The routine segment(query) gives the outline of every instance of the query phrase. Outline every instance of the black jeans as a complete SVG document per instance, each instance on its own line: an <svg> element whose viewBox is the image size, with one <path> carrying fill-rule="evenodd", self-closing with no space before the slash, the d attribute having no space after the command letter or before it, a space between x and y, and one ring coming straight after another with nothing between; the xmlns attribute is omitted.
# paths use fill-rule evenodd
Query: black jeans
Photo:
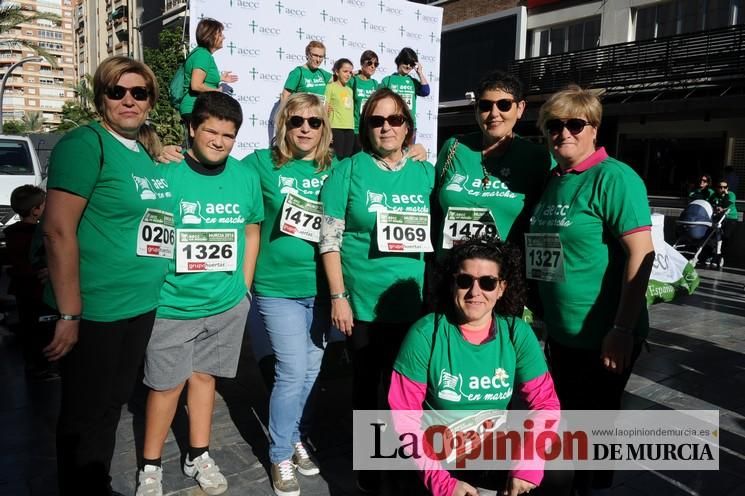
<svg viewBox="0 0 745 496"><path fill-rule="evenodd" d="M111 493L109 470L115 446L117 428L122 406L128 401L133 390L152 330L155 314L155 310L132 318L111 322L80 321L78 341L72 351L61 360L60 367L62 395L57 430L57 459L59 488L61 496L85 494L107 495Z"/></svg>
<svg viewBox="0 0 745 496"><path fill-rule="evenodd" d="M340 160L349 157L354 153L355 145L355 135L353 129L340 129L332 128L332 133L333 141L332 145L336 158Z"/></svg>
<svg viewBox="0 0 745 496"><path fill-rule="evenodd" d="M636 342L633 348L630 366L623 374L612 373L605 368L600 359L601 350L597 349L588 350L566 347L549 338L546 344L546 356L562 410L620 410L622 396L633 367L641 352L642 342ZM599 471L577 470L574 476L574 488L579 496L589 494L591 489L603 489L611 487L614 471Z"/></svg>

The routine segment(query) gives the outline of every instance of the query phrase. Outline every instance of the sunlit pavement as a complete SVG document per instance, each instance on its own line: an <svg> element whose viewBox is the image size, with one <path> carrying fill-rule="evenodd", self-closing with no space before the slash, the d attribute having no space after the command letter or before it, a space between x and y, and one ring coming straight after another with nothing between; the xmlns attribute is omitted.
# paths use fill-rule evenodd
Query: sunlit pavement
<svg viewBox="0 0 745 496"><path fill-rule="evenodd" d="M745 496L745 271L726 269L722 271L700 270L701 286L695 295L667 304L653 306L651 313L650 351L642 353L626 390L625 408L719 409L721 434L720 471L618 472L612 495L723 495ZM59 394L59 381L40 381L27 378L17 340L4 327L0 327L0 440L0 496L56 495L54 431ZM227 494L244 495L273 495L267 472L267 440L263 426L267 417L267 395L246 340L237 380L220 381L210 451L231 485ZM321 476L298 477L303 495L357 495L351 471L351 370L337 354L324 369L318 401L317 425L311 438L321 469ZM136 456L142 443L144 388L140 388L123 411L111 473L115 490L127 495L135 494ZM177 495L203 495L194 481L183 476L180 467L186 436L185 412L181 408L163 452L165 493Z"/></svg>

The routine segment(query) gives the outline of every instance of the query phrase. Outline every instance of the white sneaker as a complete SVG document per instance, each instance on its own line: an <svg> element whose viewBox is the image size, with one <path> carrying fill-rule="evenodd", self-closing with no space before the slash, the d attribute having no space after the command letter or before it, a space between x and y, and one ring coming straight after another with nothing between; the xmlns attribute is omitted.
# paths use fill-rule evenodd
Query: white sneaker
<svg viewBox="0 0 745 496"><path fill-rule="evenodd" d="M150 465L146 465L138 473L138 484L135 496L163 496L162 485L162 479L163 471L161 467Z"/></svg>
<svg viewBox="0 0 745 496"><path fill-rule="evenodd" d="M292 460L295 465L298 472L305 476L315 475L320 473L318 466L314 463L302 442L299 442L294 445L294 451Z"/></svg>
<svg viewBox="0 0 745 496"><path fill-rule="evenodd" d="M228 484L226 479L207 451L194 460L190 460L188 454L183 467L183 470L186 475L195 479L205 493L211 496L222 494L227 490Z"/></svg>

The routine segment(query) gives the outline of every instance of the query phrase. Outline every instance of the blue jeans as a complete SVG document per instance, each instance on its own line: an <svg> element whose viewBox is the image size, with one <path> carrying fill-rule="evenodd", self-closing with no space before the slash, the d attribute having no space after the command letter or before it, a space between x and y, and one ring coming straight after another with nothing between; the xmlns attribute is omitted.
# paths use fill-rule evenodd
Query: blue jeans
<svg viewBox="0 0 745 496"><path fill-rule="evenodd" d="M301 441L301 435L306 436L310 423L310 411L308 400L314 389L320 369L324 351L324 336L330 325L330 306L318 303L315 297L295 299L257 296L255 300L258 311L263 321L276 360L275 371L275 383L270 396L269 417L270 447L269 451L270 461L275 464L292 457L295 443Z"/></svg>

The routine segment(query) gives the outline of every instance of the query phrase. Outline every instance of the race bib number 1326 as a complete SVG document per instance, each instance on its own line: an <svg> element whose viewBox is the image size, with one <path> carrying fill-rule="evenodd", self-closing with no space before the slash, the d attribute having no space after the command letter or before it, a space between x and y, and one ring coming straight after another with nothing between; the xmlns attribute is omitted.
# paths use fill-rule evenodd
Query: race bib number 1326
<svg viewBox="0 0 745 496"><path fill-rule="evenodd" d="M176 233L176 269L177 273L202 272L235 271L237 267L237 229L218 230L188 229L179 229Z"/></svg>

